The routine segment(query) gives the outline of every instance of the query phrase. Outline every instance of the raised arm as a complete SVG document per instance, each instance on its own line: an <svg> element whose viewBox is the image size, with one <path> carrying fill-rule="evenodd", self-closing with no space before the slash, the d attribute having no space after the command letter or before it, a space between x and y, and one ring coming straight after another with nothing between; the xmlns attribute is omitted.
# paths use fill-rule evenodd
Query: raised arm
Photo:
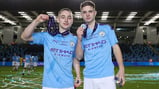
<svg viewBox="0 0 159 89"><path fill-rule="evenodd" d="M84 29L81 27L79 27L76 32L77 32L77 38L78 38L77 42L76 51L76 55L77 59L81 60L83 58L83 54L82 43L82 37Z"/></svg>
<svg viewBox="0 0 159 89"><path fill-rule="evenodd" d="M40 14L34 21L33 19L33 22L27 26L21 35L21 38L26 41L32 41L33 40L32 37L32 33L33 33L36 26L40 23L45 21L49 19L49 16L44 14Z"/></svg>
<svg viewBox="0 0 159 89"><path fill-rule="evenodd" d="M125 75L123 61L122 54L120 48L118 44L115 44L113 47L113 52L117 61L119 68L119 70L116 76L119 78L119 81L122 81L122 87L125 83L125 76L123 75Z"/></svg>

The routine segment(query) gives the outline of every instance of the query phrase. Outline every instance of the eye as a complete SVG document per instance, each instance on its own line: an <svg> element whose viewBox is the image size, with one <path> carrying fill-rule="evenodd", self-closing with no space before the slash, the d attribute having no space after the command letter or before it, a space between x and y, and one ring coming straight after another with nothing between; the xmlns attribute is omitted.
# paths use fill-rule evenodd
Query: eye
<svg viewBox="0 0 159 89"><path fill-rule="evenodd" d="M93 13L93 10L90 10L89 13Z"/></svg>
<svg viewBox="0 0 159 89"><path fill-rule="evenodd" d="M59 18L64 19L65 19L65 16L63 15Z"/></svg>
<svg viewBox="0 0 159 89"><path fill-rule="evenodd" d="M82 11L83 14L87 13L85 12L87 11Z"/></svg>
<svg viewBox="0 0 159 89"><path fill-rule="evenodd" d="M70 16L68 16L68 19L72 19L72 17Z"/></svg>

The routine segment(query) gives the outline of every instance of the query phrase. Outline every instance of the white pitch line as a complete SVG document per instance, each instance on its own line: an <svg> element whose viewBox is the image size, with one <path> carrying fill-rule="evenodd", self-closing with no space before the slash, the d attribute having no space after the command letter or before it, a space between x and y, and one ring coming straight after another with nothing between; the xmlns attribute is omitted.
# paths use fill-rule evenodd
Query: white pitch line
<svg viewBox="0 0 159 89"><path fill-rule="evenodd" d="M17 86L19 86L19 84L7 84L10 85L14 85L6 89L11 89ZM31 81L36 80L41 78L33 78L35 79L30 79ZM29 82L24 82L24 84L27 83ZM39 84L33 84L36 85L41 85ZM26 86L24 87L28 87L30 86ZM23 83L22 85L24 86ZM12 82L11 81L11 83L12 83ZM21 82L20 81L20 83L21 83Z"/></svg>
<svg viewBox="0 0 159 89"><path fill-rule="evenodd" d="M159 80L159 73L147 73L145 74L126 74L126 80L130 81L133 80Z"/></svg>

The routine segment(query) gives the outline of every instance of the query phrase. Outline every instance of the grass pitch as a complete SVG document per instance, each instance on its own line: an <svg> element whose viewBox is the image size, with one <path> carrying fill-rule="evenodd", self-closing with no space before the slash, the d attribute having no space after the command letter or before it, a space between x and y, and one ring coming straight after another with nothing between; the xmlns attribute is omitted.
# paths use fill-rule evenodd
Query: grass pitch
<svg viewBox="0 0 159 89"><path fill-rule="evenodd" d="M22 69L24 68L20 67L21 68L17 71L12 71L12 67L5 67L1 66L0 69L0 89L41 89L42 86L41 85L42 77L43 67L37 67L37 68L34 72L33 70L29 76L28 74L22 75ZM157 66L152 66L146 67L144 66L140 67L142 66L138 67L125 67L125 71L126 83L124 87L117 87L117 89L159 89L159 67ZM83 85L80 85L82 86L76 89L83 89ZM81 76L82 74L83 66L82 68L81 66ZM116 67L115 69L116 73L118 69ZM74 71L73 72L74 74ZM83 76L82 77L83 79Z"/></svg>

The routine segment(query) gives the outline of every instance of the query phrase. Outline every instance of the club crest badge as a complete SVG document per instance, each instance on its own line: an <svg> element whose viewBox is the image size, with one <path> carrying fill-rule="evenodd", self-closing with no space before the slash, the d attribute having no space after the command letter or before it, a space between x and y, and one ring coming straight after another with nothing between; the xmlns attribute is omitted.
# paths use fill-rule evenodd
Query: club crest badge
<svg viewBox="0 0 159 89"><path fill-rule="evenodd" d="M73 47L75 46L75 43L74 42L70 42L70 46Z"/></svg>
<svg viewBox="0 0 159 89"><path fill-rule="evenodd" d="M105 32L101 31L100 33L99 31L99 36L103 36L101 37L105 36Z"/></svg>

